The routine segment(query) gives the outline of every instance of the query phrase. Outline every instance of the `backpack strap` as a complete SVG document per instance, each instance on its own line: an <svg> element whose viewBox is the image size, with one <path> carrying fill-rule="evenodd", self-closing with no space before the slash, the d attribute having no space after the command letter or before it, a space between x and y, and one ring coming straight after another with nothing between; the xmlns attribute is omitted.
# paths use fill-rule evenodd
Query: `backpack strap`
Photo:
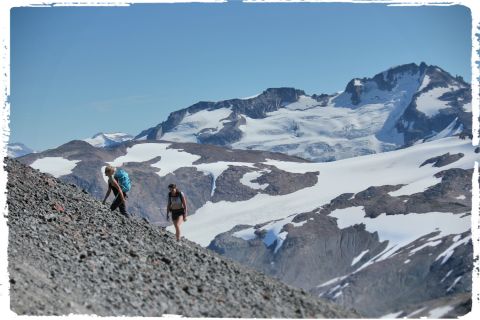
<svg viewBox="0 0 480 320"><path fill-rule="evenodd" d="M177 191L177 195L174 197L180 197L180 199L183 207L184 196L182 192L178 190ZM172 196L170 190L168 193L168 207L170 207L172 202L171 201Z"/></svg>

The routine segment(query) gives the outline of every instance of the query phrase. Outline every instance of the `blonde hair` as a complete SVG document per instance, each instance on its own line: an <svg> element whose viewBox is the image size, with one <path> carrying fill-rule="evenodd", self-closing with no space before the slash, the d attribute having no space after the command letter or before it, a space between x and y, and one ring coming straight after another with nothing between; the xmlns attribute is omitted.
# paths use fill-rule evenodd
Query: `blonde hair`
<svg viewBox="0 0 480 320"><path fill-rule="evenodd" d="M115 171L115 167L114 167L110 165L108 165L107 167L106 165L105 172L106 173L113 173Z"/></svg>

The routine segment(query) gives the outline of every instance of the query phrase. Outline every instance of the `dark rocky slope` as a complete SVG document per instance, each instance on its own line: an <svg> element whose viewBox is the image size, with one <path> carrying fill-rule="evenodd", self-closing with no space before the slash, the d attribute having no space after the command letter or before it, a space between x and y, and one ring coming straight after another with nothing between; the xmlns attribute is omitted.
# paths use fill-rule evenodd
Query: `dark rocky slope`
<svg viewBox="0 0 480 320"><path fill-rule="evenodd" d="M329 303L313 298L303 291L287 286L229 260L186 240L177 245L172 234L141 220L125 218L111 211L84 191L72 185L65 184L49 175L43 174L14 160L7 159L8 183L8 207L9 243L8 247L11 309L19 315L57 315L73 313L113 316L119 315L158 316L165 314L179 314L191 317L267 317L286 318L309 317L358 317L355 313L344 311Z"/></svg>

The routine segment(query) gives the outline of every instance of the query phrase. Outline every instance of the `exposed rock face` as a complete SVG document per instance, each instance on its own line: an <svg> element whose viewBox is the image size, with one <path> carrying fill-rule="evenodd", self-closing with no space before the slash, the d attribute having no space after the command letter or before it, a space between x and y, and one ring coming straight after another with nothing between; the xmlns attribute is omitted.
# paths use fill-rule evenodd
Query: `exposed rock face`
<svg viewBox="0 0 480 320"><path fill-rule="evenodd" d="M446 154L426 160L425 162L421 164L421 167L427 164L433 163L431 164L436 167L442 167L452 163L456 161L464 156L464 154L460 153L452 155L449 154L451 153L446 153Z"/></svg>
<svg viewBox="0 0 480 320"><path fill-rule="evenodd" d="M473 261L473 250L470 232L445 236L436 241L430 240L439 234L434 230L399 249L394 255L386 259L375 259L388 247L388 241L380 240L377 232L367 231L364 224L358 224L342 229L330 214L339 209L363 207L367 219L377 219L381 214L396 215L424 214L434 212L441 218L443 214L469 215L471 210L471 177L474 171L454 168L439 172L436 176L442 181L422 192L409 195L393 196L389 194L401 189L403 185L371 187L355 194L343 194L317 210L297 215L279 231L286 234L281 241L268 242L269 232L263 228L268 222L253 226L255 237L248 240L234 234L253 227L246 225L239 225L227 232L219 235L210 243L209 248L237 261L280 279L284 282L304 289L348 307L354 308L365 317L377 317L395 313L407 315L416 311L421 315L435 314L435 308L449 306L448 314L455 317L466 314L470 310ZM447 258L441 256L453 247ZM461 238L463 245L456 243ZM443 160L452 158L441 156ZM428 164L437 163L436 159Z"/></svg>
<svg viewBox="0 0 480 320"><path fill-rule="evenodd" d="M455 78L437 67L433 66L424 66L425 71L422 78L429 77L429 82L425 86L414 95L412 100L405 112L400 118L396 126L399 132L403 133L405 138L405 142L407 146L423 139L427 139L443 131L450 126L449 131L465 134L470 134L472 129L471 124L471 108L465 111L464 106L468 105L471 101L471 93L470 86L460 78ZM433 115L425 114L419 106L420 101L419 97L423 95L427 95L434 90L440 90L443 88L450 88L439 97L438 101L431 101L428 103L438 105L439 109L437 113ZM447 107L440 107L446 103Z"/></svg>
<svg viewBox="0 0 480 320"><path fill-rule="evenodd" d="M178 314L189 317L302 318L324 317L333 318L359 317L356 313L347 311L262 275L190 242L183 239L180 246L171 234L142 220L126 218L110 211L86 192L74 186L65 184L49 175L42 174L13 160L6 159L8 175L7 196L8 209L9 243L8 247L11 309L19 315L63 315L71 313L92 314L103 316L160 316L164 314Z"/></svg>
<svg viewBox="0 0 480 320"><path fill-rule="evenodd" d="M230 143L237 140L241 137L234 135L239 133L238 126L244 123L244 119L238 115L243 114L255 119L265 118L267 112L275 111L287 104L297 101L299 96L305 94L304 91L291 88L271 88L266 90L257 97L249 99L234 99L217 102L199 102L187 108L171 113L167 120L152 128L143 131L135 137L137 138L144 137L148 139L161 139L163 134L170 131L179 124L187 113L194 113L203 110L214 110L227 107L228 108L232 107L232 114L230 117L231 122L221 133L207 137L201 137L205 143L210 143L218 141L220 145L225 145L228 139ZM225 137L233 132L232 137Z"/></svg>

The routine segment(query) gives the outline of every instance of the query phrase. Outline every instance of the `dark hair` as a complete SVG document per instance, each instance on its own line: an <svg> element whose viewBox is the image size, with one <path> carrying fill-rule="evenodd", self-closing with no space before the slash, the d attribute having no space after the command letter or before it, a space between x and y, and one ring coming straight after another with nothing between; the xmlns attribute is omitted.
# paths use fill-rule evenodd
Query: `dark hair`
<svg viewBox="0 0 480 320"><path fill-rule="evenodd" d="M171 188L176 188L176 184L169 184L168 186L169 190Z"/></svg>

